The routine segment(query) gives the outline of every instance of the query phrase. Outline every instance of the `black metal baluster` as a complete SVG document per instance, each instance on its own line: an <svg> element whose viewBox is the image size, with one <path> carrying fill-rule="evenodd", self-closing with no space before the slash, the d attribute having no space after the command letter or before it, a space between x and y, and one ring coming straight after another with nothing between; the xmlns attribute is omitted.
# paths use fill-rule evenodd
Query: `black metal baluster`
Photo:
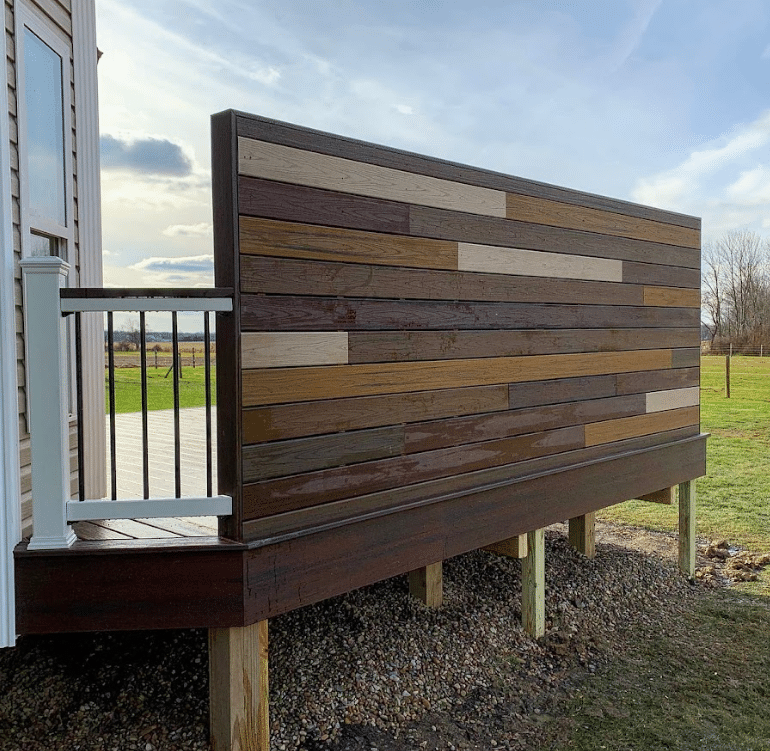
<svg viewBox="0 0 770 751"><path fill-rule="evenodd" d="M175 498L181 498L181 463L180 430L179 379L179 362L178 331L177 312L172 310L172 342L173 376L174 416L174 439L175 461Z"/></svg>
<svg viewBox="0 0 770 751"><path fill-rule="evenodd" d="M211 402L211 369L210 346L210 315L207 310L204 314L204 352L205 386L206 428L207 493L208 498L212 496L213 477L212 466L212 438L211 431L212 425Z"/></svg>
<svg viewBox="0 0 770 751"><path fill-rule="evenodd" d="M116 448L115 391L115 371L114 348L113 314L111 310L107 313L108 321L108 366L110 425L110 446L111 468L111 496L113 500L117 500Z"/></svg>
<svg viewBox="0 0 770 751"><path fill-rule="evenodd" d="M140 355L141 379L142 423L142 446L143 468L143 491L145 500L150 497L149 480L148 428L148 398L147 393L146 330L145 311L140 311Z"/></svg>
<svg viewBox="0 0 770 751"><path fill-rule="evenodd" d="M78 485L78 496L80 501L85 500L84 462L83 389L82 356L81 319L81 312L75 312L75 361L76 395L77 439Z"/></svg>

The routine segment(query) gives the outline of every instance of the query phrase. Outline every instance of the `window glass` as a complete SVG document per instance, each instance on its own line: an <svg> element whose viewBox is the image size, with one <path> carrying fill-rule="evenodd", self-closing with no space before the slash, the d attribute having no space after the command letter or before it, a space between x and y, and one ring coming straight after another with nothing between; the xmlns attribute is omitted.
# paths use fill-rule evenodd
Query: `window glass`
<svg viewBox="0 0 770 751"><path fill-rule="evenodd" d="M24 54L26 121L27 178L28 208L31 215L47 219L63 226L67 224L66 209L64 136L62 77L62 58L29 29L24 28Z"/></svg>

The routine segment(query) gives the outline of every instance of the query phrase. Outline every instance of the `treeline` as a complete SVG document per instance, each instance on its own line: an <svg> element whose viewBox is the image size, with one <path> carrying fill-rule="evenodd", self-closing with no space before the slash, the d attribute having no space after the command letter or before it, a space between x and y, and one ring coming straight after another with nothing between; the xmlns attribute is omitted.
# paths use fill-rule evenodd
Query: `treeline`
<svg viewBox="0 0 770 751"><path fill-rule="evenodd" d="M711 342L712 351L729 350L731 344L734 351L770 351L770 240L750 231L731 231L716 241L707 243L703 246L702 293L703 325L707 329Z"/></svg>
<svg viewBox="0 0 770 751"><path fill-rule="evenodd" d="M140 336L138 331L134 330L117 330L113 332L113 338L116 343L125 342L134 345L138 348L140 345ZM164 343L172 341L172 332L148 332L146 334L146 341L149 343ZM204 331L192 333L178 333L178 340L181 342L202 342L204 339ZM215 330L210 332L210 338L212 342L216 340ZM105 330L104 340L107 344L107 333Z"/></svg>

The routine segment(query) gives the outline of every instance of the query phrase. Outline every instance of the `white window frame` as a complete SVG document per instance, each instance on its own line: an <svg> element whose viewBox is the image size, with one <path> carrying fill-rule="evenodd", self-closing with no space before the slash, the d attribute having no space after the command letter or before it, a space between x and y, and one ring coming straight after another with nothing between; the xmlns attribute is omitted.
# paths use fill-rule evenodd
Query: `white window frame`
<svg viewBox="0 0 770 751"><path fill-rule="evenodd" d="M70 284L74 281L77 262L74 243L74 193L73 160L72 107L71 49L70 41L54 24L27 5L17 2L16 9L16 25L17 101L19 124L19 143L21 210L21 245L23 258L31 255L29 239L31 231L54 238L63 244L63 257L70 265ZM30 209L26 179L28 172L28 155L26 139L26 124L27 120L25 87L25 29L29 29L62 58L63 137L64 159L65 219L64 225L33 214Z"/></svg>

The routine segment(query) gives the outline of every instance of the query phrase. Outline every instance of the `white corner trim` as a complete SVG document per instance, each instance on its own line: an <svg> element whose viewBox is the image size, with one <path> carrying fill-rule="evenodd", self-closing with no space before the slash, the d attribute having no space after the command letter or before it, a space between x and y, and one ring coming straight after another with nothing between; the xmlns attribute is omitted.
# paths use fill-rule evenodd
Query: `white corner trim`
<svg viewBox="0 0 770 751"><path fill-rule="evenodd" d="M16 345L14 291L14 263L10 149L8 137L9 125L7 86L3 84L0 88L0 117L5 126L0 129L0 200L0 647L14 646L16 638L15 617L15 583L13 549L21 539L21 508L18 421L18 404L16 370ZM0 42L0 59L6 59L6 34Z"/></svg>
<svg viewBox="0 0 770 751"><path fill-rule="evenodd" d="M103 283L99 134L97 59L95 12L95 0L74 0L73 5L73 48L75 121L76 125L75 144L78 168L77 180L79 245L79 274L78 285L82 287L101 287ZM103 358L103 319L101 315L91 315L83 317L83 374L84 418L85 467L79 469L84 475L86 495L92 497L102 497L105 493L106 475Z"/></svg>

